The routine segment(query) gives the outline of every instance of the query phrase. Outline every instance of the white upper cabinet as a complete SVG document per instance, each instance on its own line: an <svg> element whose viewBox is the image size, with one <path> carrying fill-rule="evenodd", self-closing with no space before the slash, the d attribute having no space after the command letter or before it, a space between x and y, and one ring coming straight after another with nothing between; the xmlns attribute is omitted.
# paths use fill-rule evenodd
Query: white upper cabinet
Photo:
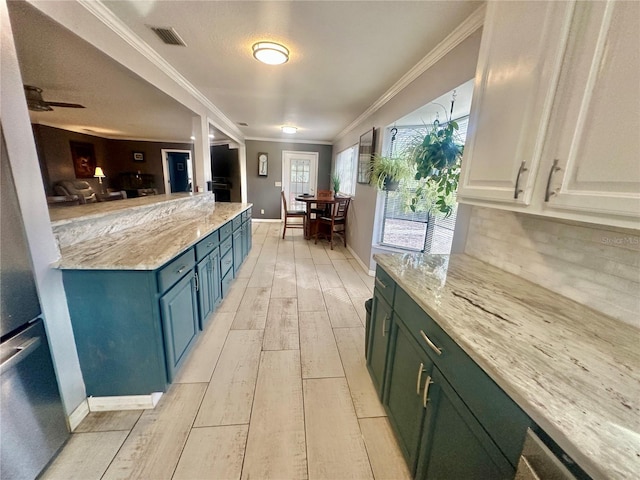
<svg viewBox="0 0 640 480"><path fill-rule="evenodd" d="M640 228L640 1L585 2L552 2L489 2L480 52L467 144L463 159L458 198L463 202L492 206L536 214L632 228Z"/></svg>
<svg viewBox="0 0 640 480"><path fill-rule="evenodd" d="M487 9L476 74L468 134L463 160L458 195L461 200L465 198L529 204L531 198L556 84L558 79L572 6L565 2L489 2Z"/></svg>
<svg viewBox="0 0 640 480"><path fill-rule="evenodd" d="M640 3L633 1L579 2L576 7L565 58L566 67L562 72L544 155L550 162L557 160L555 167L551 164L546 165L548 188L544 195L547 200L545 208L589 212L604 216L615 215L640 218Z"/></svg>

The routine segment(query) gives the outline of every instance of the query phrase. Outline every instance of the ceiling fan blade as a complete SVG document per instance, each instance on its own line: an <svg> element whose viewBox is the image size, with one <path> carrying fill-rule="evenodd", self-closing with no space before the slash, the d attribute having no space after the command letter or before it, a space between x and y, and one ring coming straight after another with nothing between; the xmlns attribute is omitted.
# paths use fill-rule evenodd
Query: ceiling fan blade
<svg viewBox="0 0 640 480"><path fill-rule="evenodd" d="M70 108L85 108L83 105L71 103L45 101L45 103L49 106L59 107Z"/></svg>

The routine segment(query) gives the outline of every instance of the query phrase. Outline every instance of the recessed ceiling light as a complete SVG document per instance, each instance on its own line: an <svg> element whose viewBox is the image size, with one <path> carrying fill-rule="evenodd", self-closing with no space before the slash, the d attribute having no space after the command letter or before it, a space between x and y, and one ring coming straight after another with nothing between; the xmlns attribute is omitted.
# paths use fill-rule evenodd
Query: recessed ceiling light
<svg viewBox="0 0 640 480"><path fill-rule="evenodd" d="M289 126L282 126L281 129L283 133L288 134L295 134L297 131L297 127Z"/></svg>
<svg viewBox="0 0 640 480"><path fill-rule="evenodd" d="M266 64L273 65L279 65L287 62L289 58L289 50L282 45L271 42L259 42L252 45L253 56L258 60Z"/></svg>
<svg viewBox="0 0 640 480"><path fill-rule="evenodd" d="M211 139L215 138L214 137L214 134L211 133L207 136Z"/></svg>
<svg viewBox="0 0 640 480"><path fill-rule="evenodd" d="M197 138L195 136L191 136L190 138L191 140L195 140Z"/></svg>

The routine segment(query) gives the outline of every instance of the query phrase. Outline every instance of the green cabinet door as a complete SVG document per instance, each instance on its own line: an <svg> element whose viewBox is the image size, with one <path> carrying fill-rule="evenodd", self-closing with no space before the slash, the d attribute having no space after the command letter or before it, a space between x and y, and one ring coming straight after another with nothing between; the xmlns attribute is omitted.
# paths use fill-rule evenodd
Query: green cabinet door
<svg viewBox="0 0 640 480"><path fill-rule="evenodd" d="M200 326L203 330L209 316L213 313L214 307L212 292L211 263L211 258L208 254L204 259L199 262L196 267L198 299Z"/></svg>
<svg viewBox="0 0 640 480"><path fill-rule="evenodd" d="M242 225L242 255L243 261L247 256L249 251L250 233L250 221L245 221Z"/></svg>
<svg viewBox="0 0 640 480"><path fill-rule="evenodd" d="M160 306L163 326L168 378L169 382L173 381L175 374L184 360L199 331L198 312L198 302L196 292L195 277L192 272L183 278L160 298Z"/></svg>
<svg viewBox="0 0 640 480"><path fill-rule="evenodd" d="M425 410L423 403L423 396L425 384L432 373L433 365L428 356L417 346L415 341L403 324L394 321L392 325L389 362L387 368L388 372L385 384L384 406L396 435L400 448L404 455L411 472L415 474Z"/></svg>
<svg viewBox="0 0 640 480"><path fill-rule="evenodd" d="M437 368L433 368L427 399L427 408L422 435L419 461L415 478L419 480L487 480L513 479L515 473L514 469L461 399Z"/></svg>
<svg viewBox="0 0 640 480"><path fill-rule="evenodd" d="M240 227L233 232L233 260L234 266L234 277L241 265L243 260L242 249L242 228Z"/></svg>
<svg viewBox="0 0 640 480"><path fill-rule="evenodd" d="M200 329L203 330L221 299L221 284L219 255L218 248L216 248L198 263L196 269L197 279L197 283Z"/></svg>
<svg viewBox="0 0 640 480"><path fill-rule="evenodd" d="M392 309L377 289L374 292L372 309L371 314L370 325L369 344L367 349L368 355L366 362L372 380L380 398L382 399L386 363L390 329L392 318Z"/></svg>

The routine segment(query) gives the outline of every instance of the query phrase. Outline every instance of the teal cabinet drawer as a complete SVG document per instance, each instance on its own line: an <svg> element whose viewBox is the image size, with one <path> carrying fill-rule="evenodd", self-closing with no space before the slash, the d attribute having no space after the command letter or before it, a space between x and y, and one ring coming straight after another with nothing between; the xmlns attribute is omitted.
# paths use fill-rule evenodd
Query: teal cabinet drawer
<svg viewBox="0 0 640 480"><path fill-rule="evenodd" d="M231 269L231 275L233 279L233 250L229 250L226 254L222 256L221 261L220 259L221 268L220 270L223 276L223 278L230 269Z"/></svg>
<svg viewBox="0 0 640 480"><path fill-rule="evenodd" d="M233 271L231 270L226 273L228 274L223 276L223 278L221 282L221 289L222 297L225 298L229 295L228 294L231 284L233 280Z"/></svg>
<svg viewBox="0 0 640 480"><path fill-rule="evenodd" d="M376 270L375 288L386 301L392 306L394 301L394 296L396 288L396 283L383 269L378 266Z"/></svg>
<svg viewBox="0 0 640 480"><path fill-rule="evenodd" d="M220 238L221 242L231 235L232 231L232 222L228 222L225 224L219 229Z"/></svg>
<svg viewBox="0 0 640 480"><path fill-rule="evenodd" d="M251 219L252 217L252 208L250 208L244 213L246 213L246 217L247 219Z"/></svg>
<svg viewBox="0 0 640 480"><path fill-rule="evenodd" d="M189 250L177 257L160 269L159 269L157 274L158 278L158 284L160 293L164 292L174 284L194 267L195 263L195 256L193 248Z"/></svg>
<svg viewBox="0 0 640 480"><path fill-rule="evenodd" d="M247 211L243 211L245 212L242 212L241 217L241 221L243 222L247 220L248 216L248 212Z"/></svg>
<svg viewBox="0 0 640 480"><path fill-rule="evenodd" d="M482 420L482 424L511 463L516 466L523 445L527 427L532 424L529 418L517 405L424 311L399 287L395 294L394 312L396 320L404 323L423 350L427 353L476 417Z"/></svg>
<svg viewBox="0 0 640 480"><path fill-rule="evenodd" d="M217 230L210 234L202 240L197 243L195 247L196 253L196 257L197 261L199 261L208 255L214 248L218 246L220 242L219 231Z"/></svg>
<svg viewBox="0 0 640 480"><path fill-rule="evenodd" d="M231 250L233 243L232 237L230 236L224 240L220 243L220 254L223 256L229 251Z"/></svg>
<svg viewBox="0 0 640 480"><path fill-rule="evenodd" d="M239 228L240 228L242 221L241 215L239 215L232 219L232 230L235 231Z"/></svg>

